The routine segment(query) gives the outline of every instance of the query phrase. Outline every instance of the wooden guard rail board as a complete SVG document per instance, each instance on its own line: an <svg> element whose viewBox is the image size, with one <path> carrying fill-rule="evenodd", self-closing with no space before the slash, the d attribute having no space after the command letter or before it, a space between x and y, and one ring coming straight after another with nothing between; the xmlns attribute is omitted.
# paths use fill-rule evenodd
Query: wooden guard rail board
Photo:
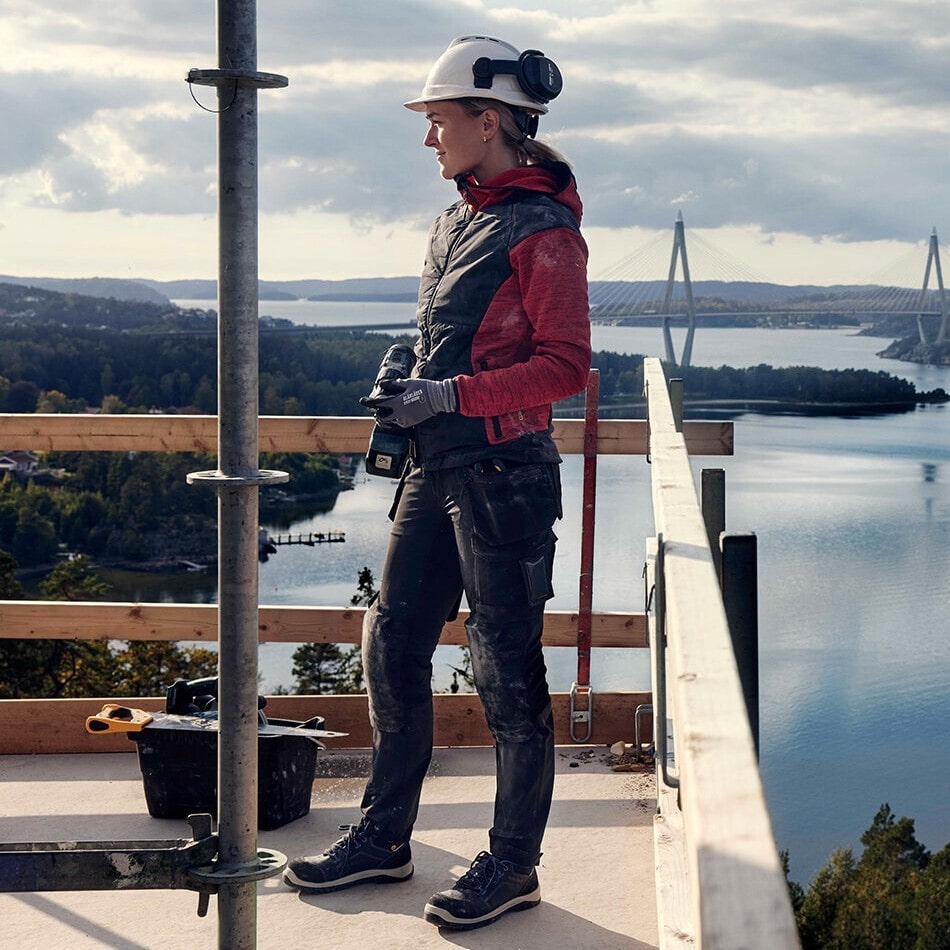
<svg viewBox="0 0 950 950"><path fill-rule="evenodd" d="M107 698L3 700L0 704L0 747L4 754L58 754L134 752L135 746L124 733L90 735L84 728L85 717L97 713L107 701L152 711L164 709L164 698ZM352 695L272 696L267 699L266 714L273 718L305 721L316 714L325 717L329 729L348 733L345 738L324 740L329 748L368 748L372 746L366 695ZM494 742L488 729L480 701L476 694L440 694L434 696L434 744L438 746L492 746ZM595 716L591 744L608 745L622 738L630 740L637 705L650 702L650 694L641 692L595 693ZM556 726L555 741L559 744L572 745L569 733L569 694L553 693L552 704ZM648 731L651 727L648 716L643 727Z"/></svg>
<svg viewBox="0 0 950 950"><path fill-rule="evenodd" d="M217 416L173 415L0 414L0 443L6 450L65 451L146 451L215 453L217 443ZM368 417L317 417L261 416L259 423L259 448L261 452L308 452L364 455L374 421ZM598 430L598 453L644 455L647 448L647 422L636 420L600 420ZM733 443L733 423L696 421L683 425L689 451L696 455L732 455ZM553 436L562 454L583 454L584 419L555 419Z"/></svg>
<svg viewBox="0 0 950 950"><path fill-rule="evenodd" d="M75 639L181 641L212 642L218 638L218 611L216 605L37 601L0 601L0 639ZM309 606L263 606L259 607L259 641L266 642L360 643L364 609ZM643 613L595 612L593 616L593 644L600 647L647 647ZM576 646L578 614L570 611L554 610L546 612L543 639L545 646ZM467 642L464 624L469 612L460 610L458 619L445 626L440 643L464 646Z"/></svg>
<svg viewBox="0 0 950 950"><path fill-rule="evenodd" d="M660 360L647 358L644 373L651 433L652 489L655 526L665 545L665 596L669 700L673 718L691 908L697 947L729 949L744 947L783 950L800 946L786 886L772 832L720 592L682 433L677 433Z"/></svg>

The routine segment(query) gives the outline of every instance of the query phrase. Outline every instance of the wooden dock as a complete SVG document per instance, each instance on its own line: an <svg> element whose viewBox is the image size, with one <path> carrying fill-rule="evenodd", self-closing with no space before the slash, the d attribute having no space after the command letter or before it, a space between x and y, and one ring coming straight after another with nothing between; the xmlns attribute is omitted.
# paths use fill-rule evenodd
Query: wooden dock
<svg viewBox="0 0 950 950"><path fill-rule="evenodd" d="M313 546L326 543L345 543L345 532L339 531L330 532L315 532L270 536L266 537L268 542L276 546L298 545Z"/></svg>

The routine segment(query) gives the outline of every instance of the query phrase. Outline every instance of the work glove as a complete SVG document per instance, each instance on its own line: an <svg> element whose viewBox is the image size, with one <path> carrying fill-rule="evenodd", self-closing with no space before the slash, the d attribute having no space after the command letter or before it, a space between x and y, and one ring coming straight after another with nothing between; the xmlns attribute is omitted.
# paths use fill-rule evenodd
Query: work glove
<svg viewBox="0 0 950 950"><path fill-rule="evenodd" d="M359 403L374 410L380 423L406 428L415 426L441 412L455 412L458 408L458 398L453 379L439 381L418 378L382 381L379 385L380 394L361 398Z"/></svg>

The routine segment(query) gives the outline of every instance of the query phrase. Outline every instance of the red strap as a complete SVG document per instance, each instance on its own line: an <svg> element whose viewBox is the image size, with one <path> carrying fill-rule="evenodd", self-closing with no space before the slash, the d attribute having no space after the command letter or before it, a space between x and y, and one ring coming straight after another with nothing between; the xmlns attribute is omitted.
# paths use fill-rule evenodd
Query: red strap
<svg viewBox="0 0 950 950"><path fill-rule="evenodd" d="M583 503L581 537L578 639L577 645L578 659L577 685L583 688L590 687L590 658L592 631L592 601L594 554L594 540L598 430L599 369L590 369L586 393L584 439Z"/></svg>

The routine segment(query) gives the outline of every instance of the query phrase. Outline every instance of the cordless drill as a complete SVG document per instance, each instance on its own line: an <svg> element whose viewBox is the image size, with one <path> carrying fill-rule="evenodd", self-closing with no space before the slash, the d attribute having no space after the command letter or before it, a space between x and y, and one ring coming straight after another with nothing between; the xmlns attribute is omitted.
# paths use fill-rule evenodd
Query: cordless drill
<svg viewBox="0 0 950 950"><path fill-rule="evenodd" d="M376 419L365 461L365 467L368 474L394 478L400 478L408 456L410 440L405 430L395 426L388 426ZM415 364L415 355L412 347L404 344L396 344L389 348L382 359L370 399L386 394L384 384L389 381L408 378Z"/></svg>

